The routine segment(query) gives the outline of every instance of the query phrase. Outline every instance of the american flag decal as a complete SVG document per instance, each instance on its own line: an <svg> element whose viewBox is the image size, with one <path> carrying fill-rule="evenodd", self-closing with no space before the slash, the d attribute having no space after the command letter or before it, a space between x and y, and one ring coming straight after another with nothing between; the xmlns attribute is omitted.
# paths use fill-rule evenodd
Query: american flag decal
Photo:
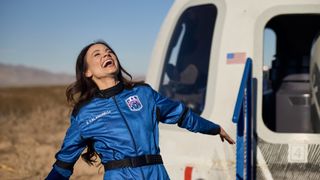
<svg viewBox="0 0 320 180"><path fill-rule="evenodd" d="M227 53L227 64L244 64L246 60L246 53L244 52L237 52L235 53Z"/></svg>

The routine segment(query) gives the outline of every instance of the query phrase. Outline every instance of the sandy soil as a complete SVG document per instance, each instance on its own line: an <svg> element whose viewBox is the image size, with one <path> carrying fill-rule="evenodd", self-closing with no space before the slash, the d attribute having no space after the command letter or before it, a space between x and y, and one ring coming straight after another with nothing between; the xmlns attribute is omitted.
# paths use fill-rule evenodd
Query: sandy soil
<svg viewBox="0 0 320 180"><path fill-rule="evenodd" d="M69 119L70 109L66 104L64 94L65 87L40 87L36 88L20 88L0 89L0 180L31 180L44 179L50 171L55 160L54 155L59 150L66 131L69 125ZM74 173L71 179L84 180L99 180L103 179L103 167L90 167L80 158L75 166Z"/></svg>

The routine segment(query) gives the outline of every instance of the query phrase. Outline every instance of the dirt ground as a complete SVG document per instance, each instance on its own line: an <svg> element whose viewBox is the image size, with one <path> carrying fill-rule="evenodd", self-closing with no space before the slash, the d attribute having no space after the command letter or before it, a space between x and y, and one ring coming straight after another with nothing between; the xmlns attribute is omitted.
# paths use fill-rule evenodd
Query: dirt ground
<svg viewBox="0 0 320 180"><path fill-rule="evenodd" d="M0 91L0 180L31 180L44 179L50 171L55 160L54 155L60 149L64 136L69 124L70 107L67 106L64 93L66 87L62 86L54 87L36 87L14 88L1 88ZM103 179L103 167L90 167L80 158L77 162L71 179L84 180L99 180Z"/></svg>

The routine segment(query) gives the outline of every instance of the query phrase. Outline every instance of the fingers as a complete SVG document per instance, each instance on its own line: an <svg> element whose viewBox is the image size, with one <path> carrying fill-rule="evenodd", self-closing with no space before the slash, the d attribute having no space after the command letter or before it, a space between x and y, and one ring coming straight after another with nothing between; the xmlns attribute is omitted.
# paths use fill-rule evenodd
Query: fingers
<svg viewBox="0 0 320 180"><path fill-rule="evenodd" d="M222 127L221 126L220 135L221 141L224 142L224 139L227 140L228 143L231 144L235 144L235 141L226 133Z"/></svg>
<svg viewBox="0 0 320 180"><path fill-rule="evenodd" d="M220 135L221 141L224 142L224 139L222 135Z"/></svg>
<svg viewBox="0 0 320 180"><path fill-rule="evenodd" d="M235 141L227 134L225 134L225 138L229 143L230 144L235 144Z"/></svg>
<svg viewBox="0 0 320 180"><path fill-rule="evenodd" d="M232 138L227 135L224 136L220 135L221 141L224 142L224 138L229 144L235 144L235 142Z"/></svg>
<svg viewBox="0 0 320 180"><path fill-rule="evenodd" d="M227 140L229 144L235 144L235 141L231 138L229 136L225 139Z"/></svg>

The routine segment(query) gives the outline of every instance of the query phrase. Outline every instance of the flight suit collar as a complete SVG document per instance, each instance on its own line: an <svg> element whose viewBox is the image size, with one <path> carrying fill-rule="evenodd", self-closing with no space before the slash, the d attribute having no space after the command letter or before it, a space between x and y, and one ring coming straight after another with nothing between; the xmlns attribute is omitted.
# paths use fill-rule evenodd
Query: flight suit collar
<svg viewBox="0 0 320 180"><path fill-rule="evenodd" d="M117 94L121 92L124 88L124 86L123 82L119 82L118 84L112 87L102 90L97 90L96 95L97 96L103 98L109 98L116 95Z"/></svg>

